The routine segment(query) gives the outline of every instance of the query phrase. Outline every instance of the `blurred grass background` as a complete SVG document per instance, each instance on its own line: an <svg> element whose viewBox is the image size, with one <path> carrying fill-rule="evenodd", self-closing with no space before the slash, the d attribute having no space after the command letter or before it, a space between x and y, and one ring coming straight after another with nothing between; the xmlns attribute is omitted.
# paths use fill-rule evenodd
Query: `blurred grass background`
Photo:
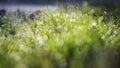
<svg viewBox="0 0 120 68"><path fill-rule="evenodd" d="M81 5L82 7L75 5L67 4L69 5L61 5L62 10L58 10L52 11L48 8L43 11L35 20L31 20L27 17L25 13L21 11L18 13L17 11L12 13L8 12L4 17L0 19L1 24L0 25L0 68L118 68L120 67L119 62L120 64L120 29L119 24L120 26L119 20L119 16L118 19L114 18L114 14L110 10L109 12L98 7L93 8L86 2ZM110 9L112 9L111 6ZM46 11L48 12L43 12Z"/></svg>

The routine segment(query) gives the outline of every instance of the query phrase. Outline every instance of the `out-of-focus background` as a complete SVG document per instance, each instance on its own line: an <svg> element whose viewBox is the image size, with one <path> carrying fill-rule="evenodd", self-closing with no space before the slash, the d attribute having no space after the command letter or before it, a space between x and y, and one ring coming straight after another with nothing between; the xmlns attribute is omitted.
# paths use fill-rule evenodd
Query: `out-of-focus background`
<svg viewBox="0 0 120 68"><path fill-rule="evenodd" d="M56 2L68 2L71 3L69 2L74 3L72 2L77 3L84 1L95 2L116 2L120 1L120 0L0 0L1 3L7 3L11 4L9 3L14 4L12 3L21 4L52 4Z"/></svg>
<svg viewBox="0 0 120 68"><path fill-rule="evenodd" d="M47 6L51 9L55 9L59 7L59 6L55 4L61 3L65 3L65 4L69 3L76 4L80 4L85 1L90 3L91 5L98 6L103 6L107 8L111 7L109 8L112 10L113 10L117 8L118 10L120 5L119 2L120 4L120 0L0 0L0 9L4 9L3 8L11 11L12 10L13 11L17 9L26 10L26 11L33 10L42 9L46 7Z"/></svg>

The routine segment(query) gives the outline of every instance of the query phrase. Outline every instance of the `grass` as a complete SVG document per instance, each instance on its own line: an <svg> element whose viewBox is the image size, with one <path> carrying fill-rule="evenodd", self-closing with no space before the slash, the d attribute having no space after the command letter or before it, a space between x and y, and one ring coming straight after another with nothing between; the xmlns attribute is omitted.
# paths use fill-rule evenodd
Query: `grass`
<svg viewBox="0 0 120 68"><path fill-rule="evenodd" d="M64 7L60 10L58 10L52 11L48 9L44 10L48 12L44 12L35 20L30 20L28 19L24 20L25 16L24 14L17 18L18 15L16 15L14 20L13 18L12 22L10 19L11 13L8 13L5 18L1 19L2 25L0 28L0 68L114 68L119 68L120 56L120 31L119 22L114 19L112 15L108 15L106 12L101 10L97 8L92 9L88 6L84 4L82 8L75 6L68 5L65 9ZM19 17L24 18L19 21L18 21ZM14 22L16 23L14 24L10 24Z"/></svg>

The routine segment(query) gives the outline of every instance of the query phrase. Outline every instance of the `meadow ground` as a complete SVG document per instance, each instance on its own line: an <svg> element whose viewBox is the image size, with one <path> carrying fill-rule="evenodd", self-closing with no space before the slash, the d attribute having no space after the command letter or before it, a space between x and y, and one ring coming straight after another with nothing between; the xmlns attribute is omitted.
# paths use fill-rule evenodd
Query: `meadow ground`
<svg viewBox="0 0 120 68"><path fill-rule="evenodd" d="M8 12L4 17L0 19L0 68L118 68L120 67L119 62L120 64L120 25L119 16L117 19L113 16L105 11L102 10L98 8L91 8L86 4L85 4L81 6L83 7L79 7L71 5L64 7L63 5L61 10L56 10L52 11L48 9L44 10L35 20L31 20L27 18L27 14L24 14L26 13L21 11L19 12L10 13Z"/></svg>

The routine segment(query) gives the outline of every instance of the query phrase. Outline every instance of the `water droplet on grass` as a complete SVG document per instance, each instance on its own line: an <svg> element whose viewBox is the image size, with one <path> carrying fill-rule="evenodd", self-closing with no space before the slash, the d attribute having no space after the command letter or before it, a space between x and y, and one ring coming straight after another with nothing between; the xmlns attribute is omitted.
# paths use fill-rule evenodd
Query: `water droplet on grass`
<svg viewBox="0 0 120 68"><path fill-rule="evenodd" d="M94 21L92 21L91 25L94 26L96 26L98 24Z"/></svg>

